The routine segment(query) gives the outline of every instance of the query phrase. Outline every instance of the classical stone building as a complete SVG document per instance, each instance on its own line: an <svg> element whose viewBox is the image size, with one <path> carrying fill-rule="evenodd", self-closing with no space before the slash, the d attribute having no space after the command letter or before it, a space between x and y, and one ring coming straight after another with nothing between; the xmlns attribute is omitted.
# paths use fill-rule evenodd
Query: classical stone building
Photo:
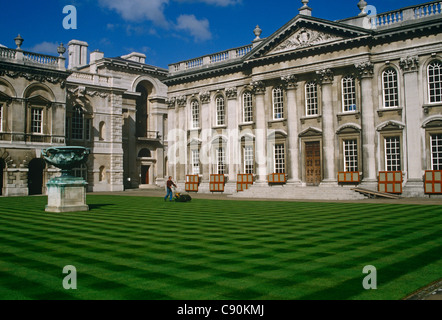
<svg viewBox="0 0 442 320"><path fill-rule="evenodd" d="M168 70L149 65L144 54L135 53L109 59L100 51L89 52L87 42L73 40L68 43L68 68L65 68L64 47L60 45L58 57L25 52L20 47L23 39L16 37L17 49L0 48L0 189L3 195L45 194L46 182L59 171L46 165L41 156L41 149L55 145L81 145L91 149L91 155L85 166L74 171L87 180L89 191L117 191L129 188L162 187L166 176L172 175L182 189L187 188L201 192L224 192L238 196L294 198L352 199L362 196L350 189L356 185L369 189L414 196L441 194L442 144L442 11L440 0L375 15L364 0L358 2L360 14L352 18L330 21L314 17L308 0L303 0L298 15L266 38L261 38L262 31L257 25L254 39L250 44L170 65Z"/></svg>
<svg viewBox="0 0 442 320"><path fill-rule="evenodd" d="M200 175L199 191L209 191L217 174L225 175L227 182L224 186L225 192L235 192L241 173L254 175L254 185L240 194L245 196L290 197L301 194L304 188L318 198L340 198L336 193L351 195L348 188L326 188L351 183L375 190L401 193L406 196L423 196L425 170L442 170L442 26L441 3L437 1L373 16L367 15L365 1L359 1L360 14L356 17L335 22L313 17L308 1L304 0L298 15L265 39L259 38L262 32L258 26L255 30L256 37L252 44L170 65L168 78L164 81L168 87L169 127L176 129L169 132L169 169L182 184L191 175Z"/></svg>

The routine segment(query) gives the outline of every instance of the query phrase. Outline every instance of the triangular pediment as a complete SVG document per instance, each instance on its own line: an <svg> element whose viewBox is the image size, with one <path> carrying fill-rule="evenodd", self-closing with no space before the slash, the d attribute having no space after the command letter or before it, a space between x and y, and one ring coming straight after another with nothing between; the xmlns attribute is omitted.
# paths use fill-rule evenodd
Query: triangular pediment
<svg viewBox="0 0 442 320"><path fill-rule="evenodd" d="M347 43L365 36L369 35L368 31L362 28L348 25L338 22L334 22L316 18L299 15L285 25L270 36L262 41L245 59L252 59L300 51L307 49L324 47L331 45L343 43Z"/></svg>
<svg viewBox="0 0 442 320"><path fill-rule="evenodd" d="M329 33L319 31L302 27L285 39L275 47L266 54L270 55L283 52L316 46L336 41L340 41L345 39L344 37Z"/></svg>

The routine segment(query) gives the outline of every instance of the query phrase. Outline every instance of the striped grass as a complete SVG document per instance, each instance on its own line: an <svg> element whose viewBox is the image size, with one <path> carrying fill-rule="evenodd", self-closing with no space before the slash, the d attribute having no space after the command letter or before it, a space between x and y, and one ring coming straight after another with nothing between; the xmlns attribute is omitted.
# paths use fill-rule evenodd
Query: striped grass
<svg viewBox="0 0 442 320"><path fill-rule="evenodd" d="M212 200L195 199L188 203L165 203L162 198L91 195L87 196L90 212L62 213L48 213L43 210L47 202L47 197L0 198L0 299L118 299L253 300L353 299L358 300L399 299L441 277L442 264L441 207L437 206L382 204L319 203ZM64 290L62 284L65 275L62 271L65 265L74 265L77 271L77 290ZM365 265L375 266L377 271L377 290L365 290L361 284L366 275L362 271Z"/></svg>

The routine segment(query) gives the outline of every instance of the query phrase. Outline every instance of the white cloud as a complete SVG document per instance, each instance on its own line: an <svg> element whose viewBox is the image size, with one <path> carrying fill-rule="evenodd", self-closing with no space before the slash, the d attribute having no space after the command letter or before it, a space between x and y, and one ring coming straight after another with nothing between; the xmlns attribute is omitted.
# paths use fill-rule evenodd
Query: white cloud
<svg viewBox="0 0 442 320"><path fill-rule="evenodd" d="M40 53L52 55L58 55L57 49L60 44L58 43L46 42L47 41L34 45L31 49L30 47L29 51L37 53Z"/></svg>
<svg viewBox="0 0 442 320"><path fill-rule="evenodd" d="M122 18L128 21L141 21L146 19L153 22L155 25L167 28L168 24L164 14L164 10L165 6L169 3L169 0L117 0L119 1L111 0L99 0L100 4L105 7L109 9L114 10L122 16Z"/></svg>
<svg viewBox="0 0 442 320"><path fill-rule="evenodd" d="M209 28L209 20L205 19L198 20L194 15L181 15L177 18L177 22L176 29L179 30L183 30L189 32L193 36L195 41L203 41L211 39L212 35Z"/></svg>

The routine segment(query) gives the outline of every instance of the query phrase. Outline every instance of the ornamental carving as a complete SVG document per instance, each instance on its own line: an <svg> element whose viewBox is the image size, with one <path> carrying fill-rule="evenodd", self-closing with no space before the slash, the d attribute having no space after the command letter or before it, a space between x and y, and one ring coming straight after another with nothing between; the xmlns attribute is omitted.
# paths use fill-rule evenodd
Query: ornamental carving
<svg viewBox="0 0 442 320"><path fill-rule="evenodd" d="M304 28L303 27L291 36L274 49L271 53L276 53L280 52L308 47L321 44L339 40L343 39L334 35L321 32Z"/></svg>
<svg viewBox="0 0 442 320"><path fill-rule="evenodd" d="M200 97L201 103L209 103L210 101L210 93L208 92L202 92L201 94L200 92Z"/></svg>
<svg viewBox="0 0 442 320"><path fill-rule="evenodd" d="M369 61L368 61L357 64L355 64L355 68L359 71L358 72L360 78L368 77L372 77L374 73L374 68L373 64Z"/></svg>
<svg viewBox="0 0 442 320"><path fill-rule="evenodd" d="M295 89L297 86L297 80L298 80L296 76L294 75L286 75L288 76L283 76L281 77L281 81L282 81L285 88L288 89Z"/></svg>
<svg viewBox="0 0 442 320"><path fill-rule="evenodd" d="M401 68L404 72L411 72L419 70L418 69L419 63L419 59L417 56L413 56L411 57L409 56L405 58L401 58L399 64Z"/></svg>
<svg viewBox="0 0 442 320"><path fill-rule="evenodd" d="M318 75L320 82L324 84L331 83L333 82L334 78L334 74L332 70L330 69L323 69L315 72Z"/></svg>
<svg viewBox="0 0 442 320"><path fill-rule="evenodd" d="M228 99L235 99L237 96L237 88L235 87L230 87L232 88L227 88L225 91L226 95Z"/></svg>
<svg viewBox="0 0 442 320"><path fill-rule="evenodd" d="M175 106L176 100L178 100L174 97L170 98L167 98L165 101L168 106L168 108L174 108Z"/></svg>
<svg viewBox="0 0 442 320"><path fill-rule="evenodd" d="M184 107L186 104L187 100L186 96L179 96L181 97L177 97L176 100L177 103L179 107Z"/></svg>
<svg viewBox="0 0 442 320"><path fill-rule="evenodd" d="M256 94L264 94L265 92L265 85L263 81L254 81L251 83L252 89L253 87L253 92Z"/></svg>

